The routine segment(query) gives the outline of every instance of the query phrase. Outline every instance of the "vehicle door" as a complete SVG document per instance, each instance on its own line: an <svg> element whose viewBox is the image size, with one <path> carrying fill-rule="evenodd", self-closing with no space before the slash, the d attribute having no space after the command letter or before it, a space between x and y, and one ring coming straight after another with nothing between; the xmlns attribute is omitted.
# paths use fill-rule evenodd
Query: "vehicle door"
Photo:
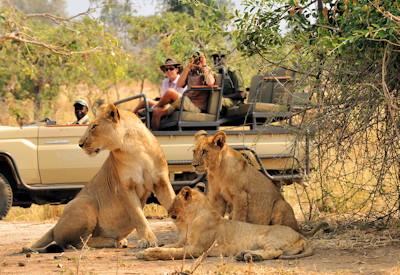
<svg viewBox="0 0 400 275"><path fill-rule="evenodd" d="M78 145L79 140L86 130L87 125L48 125L39 127L38 150L38 160L39 168L42 184L55 184L78 185L87 183L95 174L99 169L107 156L109 152L102 152L94 157L88 156Z"/></svg>

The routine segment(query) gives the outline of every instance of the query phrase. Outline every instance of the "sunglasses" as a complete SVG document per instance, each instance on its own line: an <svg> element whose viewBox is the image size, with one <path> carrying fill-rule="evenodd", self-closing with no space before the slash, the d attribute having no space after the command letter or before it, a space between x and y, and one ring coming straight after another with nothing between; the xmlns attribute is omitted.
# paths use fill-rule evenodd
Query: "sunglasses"
<svg viewBox="0 0 400 275"><path fill-rule="evenodd" d="M173 67L165 67L163 70L164 72L171 71L175 70L177 68Z"/></svg>

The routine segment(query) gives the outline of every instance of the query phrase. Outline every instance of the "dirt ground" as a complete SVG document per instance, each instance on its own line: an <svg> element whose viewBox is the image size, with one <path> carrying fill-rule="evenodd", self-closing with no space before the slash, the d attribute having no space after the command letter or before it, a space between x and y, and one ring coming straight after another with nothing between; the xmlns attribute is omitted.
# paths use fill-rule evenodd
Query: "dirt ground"
<svg viewBox="0 0 400 275"><path fill-rule="evenodd" d="M350 229L341 232L319 233L311 241L316 253L312 256L298 260L273 260L260 263L236 263L232 258L208 258L199 264L194 274L353 274L400 274L400 246L398 229L387 229L378 231L374 229L364 230ZM78 251L70 251L60 254L34 254L27 256L20 253L22 247L37 239L47 231L53 224L49 223L28 223L0 221L0 274L146 274L170 274L181 271L192 271L196 265L196 261L191 259L183 261L157 261L147 262L136 259L134 255L136 251L136 234L132 233L129 237L129 249L102 249L98 250L86 249ZM150 223L161 244L171 243L177 239L175 227L169 219L158 220L153 218Z"/></svg>

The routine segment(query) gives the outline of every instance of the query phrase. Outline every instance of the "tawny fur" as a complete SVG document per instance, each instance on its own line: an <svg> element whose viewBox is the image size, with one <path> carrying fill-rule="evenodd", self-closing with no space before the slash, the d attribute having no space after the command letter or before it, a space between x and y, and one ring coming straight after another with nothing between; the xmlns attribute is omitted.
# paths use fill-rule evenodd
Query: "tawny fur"
<svg viewBox="0 0 400 275"><path fill-rule="evenodd" d="M43 251L49 244L54 243L62 247L70 245L77 247L82 246L82 242L89 238L88 246L96 248L111 247L119 247L126 244L125 238L136 228L139 239L139 247L157 246L157 238L151 230L143 212L142 208L150 194L154 192L162 205L168 209L171 205L175 195L169 180L167 162L158 141L138 118L130 112L118 110L113 104L103 106L98 117L91 123L79 142L84 151L90 155L95 155L101 150L110 150L109 156L94 178L82 189L74 199L67 204L62 215L55 226L39 240L31 246L32 250Z"/></svg>
<svg viewBox="0 0 400 275"><path fill-rule="evenodd" d="M210 204L206 196L199 191L185 186L176 197L169 211L170 216L175 219L175 223L181 235L181 239L186 241L164 247L150 248L136 254L137 259L154 260L165 260L198 257L208 250L208 256L235 256L236 260L243 261L256 261L279 258L284 258L291 259L309 256L313 254L312 249L302 235L295 231L290 227L279 225L258 225L231 220L223 219L214 209Z"/></svg>
<svg viewBox="0 0 400 275"><path fill-rule="evenodd" d="M193 154L193 165L197 172L207 172L208 182L208 197L212 206L223 216L228 204L232 209L232 219L251 223L264 225L277 224L286 225L299 232L299 228L292 208L284 199L276 185L246 160L242 154L229 146L226 142L226 136L224 132L220 131L209 137L205 131L199 131L196 135L196 142Z"/></svg>

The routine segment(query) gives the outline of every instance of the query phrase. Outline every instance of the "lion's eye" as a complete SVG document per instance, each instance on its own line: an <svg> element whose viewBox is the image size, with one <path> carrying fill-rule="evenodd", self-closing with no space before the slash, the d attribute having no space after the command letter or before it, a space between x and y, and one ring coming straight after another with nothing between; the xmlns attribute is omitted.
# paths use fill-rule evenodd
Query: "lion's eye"
<svg viewBox="0 0 400 275"><path fill-rule="evenodd" d="M98 125L97 124L93 124L91 128L91 130L94 130Z"/></svg>
<svg viewBox="0 0 400 275"><path fill-rule="evenodd" d="M206 155L207 154L207 150L202 149L204 150L202 150L202 155Z"/></svg>

